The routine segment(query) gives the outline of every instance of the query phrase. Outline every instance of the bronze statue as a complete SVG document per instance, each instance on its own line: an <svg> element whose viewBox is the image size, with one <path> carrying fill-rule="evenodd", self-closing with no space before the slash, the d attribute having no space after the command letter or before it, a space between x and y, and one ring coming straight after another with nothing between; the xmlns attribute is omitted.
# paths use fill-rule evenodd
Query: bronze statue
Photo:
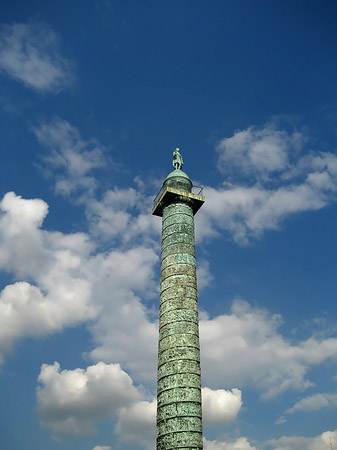
<svg viewBox="0 0 337 450"><path fill-rule="evenodd" d="M181 170L183 166L183 159L179 151L179 148L176 148L173 153L173 166L175 170Z"/></svg>

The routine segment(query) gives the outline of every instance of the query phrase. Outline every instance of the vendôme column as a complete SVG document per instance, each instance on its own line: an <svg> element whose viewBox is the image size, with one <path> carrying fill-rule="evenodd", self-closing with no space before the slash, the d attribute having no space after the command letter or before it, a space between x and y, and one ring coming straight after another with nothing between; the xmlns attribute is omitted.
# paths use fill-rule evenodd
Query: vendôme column
<svg viewBox="0 0 337 450"><path fill-rule="evenodd" d="M163 183L163 187L156 197L152 214L162 217L162 242L161 265L158 364L157 401L157 450L175 450L179 449L198 450L202 449L202 422L200 354L197 288L194 228L194 215L205 201L200 187L197 194L192 192L192 182L182 170L183 160L178 148L173 153L173 165L175 170L169 174Z"/></svg>

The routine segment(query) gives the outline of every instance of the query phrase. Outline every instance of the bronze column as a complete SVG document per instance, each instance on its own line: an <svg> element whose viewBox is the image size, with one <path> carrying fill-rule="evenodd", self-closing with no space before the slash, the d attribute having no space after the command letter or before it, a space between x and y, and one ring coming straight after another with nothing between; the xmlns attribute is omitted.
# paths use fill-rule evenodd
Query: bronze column
<svg viewBox="0 0 337 450"><path fill-rule="evenodd" d="M162 216L162 243L158 355L157 414L157 450L202 449L202 418L199 331L194 228L194 215L204 201L204 196L192 194L192 183L186 174L180 170L182 164L164 180L163 188L156 198L153 214Z"/></svg>

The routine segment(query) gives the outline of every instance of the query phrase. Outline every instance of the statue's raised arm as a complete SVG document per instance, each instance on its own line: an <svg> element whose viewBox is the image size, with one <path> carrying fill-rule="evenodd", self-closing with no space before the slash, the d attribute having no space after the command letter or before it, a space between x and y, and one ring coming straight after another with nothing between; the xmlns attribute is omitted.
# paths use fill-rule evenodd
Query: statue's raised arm
<svg viewBox="0 0 337 450"><path fill-rule="evenodd" d="M173 165L174 169L178 169L181 170L183 166L183 159L180 153L179 148L176 148L173 153Z"/></svg>

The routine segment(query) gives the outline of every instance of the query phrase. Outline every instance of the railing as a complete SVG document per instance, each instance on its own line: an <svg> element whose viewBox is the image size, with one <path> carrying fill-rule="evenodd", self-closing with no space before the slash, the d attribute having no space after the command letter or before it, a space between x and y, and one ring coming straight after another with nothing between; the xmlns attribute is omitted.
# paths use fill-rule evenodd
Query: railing
<svg viewBox="0 0 337 450"><path fill-rule="evenodd" d="M203 196L203 187L193 185L192 188L192 193L196 195Z"/></svg>
<svg viewBox="0 0 337 450"><path fill-rule="evenodd" d="M199 186L194 186L193 184L192 189L192 193L199 196L203 196L203 188ZM157 194L154 200L154 203L155 205L163 193L166 188L166 186L163 186ZM179 189L179 182L176 184L178 184L177 188ZM182 186L186 186L184 185L182 184Z"/></svg>
<svg viewBox="0 0 337 450"><path fill-rule="evenodd" d="M154 200L154 204L156 204L159 199L164 191L166 187L163 186L160 190L156 196Z"/></svg>

